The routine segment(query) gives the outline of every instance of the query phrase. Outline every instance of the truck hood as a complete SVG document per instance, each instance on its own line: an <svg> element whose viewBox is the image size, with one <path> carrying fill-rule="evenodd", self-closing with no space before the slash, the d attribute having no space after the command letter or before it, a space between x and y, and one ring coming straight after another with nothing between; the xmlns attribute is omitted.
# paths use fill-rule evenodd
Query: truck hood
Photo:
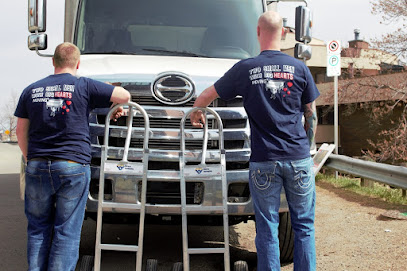
<svg viewBox="0 0 407 271"><path fill-rule="evenodd" d="M180 72L185 74L192 78L196 84L197 90L202 90L215 82L219 78L239 60L233 59L206 58L190 57L158 56L122 55L82 55L80 67L78 71L78 75L92 78L100 81L119 82L152 82L156 78L158 74L165 72Z"/></svg>

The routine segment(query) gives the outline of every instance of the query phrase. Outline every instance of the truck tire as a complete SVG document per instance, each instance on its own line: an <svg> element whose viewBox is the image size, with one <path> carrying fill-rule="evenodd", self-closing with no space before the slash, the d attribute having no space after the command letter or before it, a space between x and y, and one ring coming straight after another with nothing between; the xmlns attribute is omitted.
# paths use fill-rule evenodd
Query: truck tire
<svg viewBox="0 0 407 271"><path fill-rule="evenodd" d="M234 264L234 269L232 270L237 271L248 271L248 265L246 261L236 261Z"/></svg>
<svg viewBox="0 0 407 271"><path fill-rule="evenodd" d="M94 269L94 257L89 255L84 255L81 260L80 268L79 271L93 271Z"/></svg>
<svg viewBox="0 0 407 271"><path fill-rule="evenodd" d="M147 259L146 271L156 271L157 269L158 262L157 259Z"/></svg>
<svg viewBox="0 0 407 271"><path fill-rule="evenodd" d="M284 263L291 262L293 261L294 247L294 234L292 228L290 216L289 212L284 212L286 213L280 213L279 215L280 219L279 230L279 236L280 258L280 262Z"/></svg>

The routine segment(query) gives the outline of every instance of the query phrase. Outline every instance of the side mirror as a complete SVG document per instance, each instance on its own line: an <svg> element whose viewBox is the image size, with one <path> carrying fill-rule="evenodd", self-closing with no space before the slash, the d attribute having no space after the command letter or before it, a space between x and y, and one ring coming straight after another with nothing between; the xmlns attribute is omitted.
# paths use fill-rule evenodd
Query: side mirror
<svg viewBox="0 0 407 271"><path fill-rule="evenodd" d="M47 35L44 33L40 33L38 34L32 34L28 36L28 48L31 50L46 50L47 48Z"/></svg>
<svg viewBox="0 0 407 271"><path fill-rule="evenodd" d="M46 0L28 0L28 28L29 32L34 33L37 31L40 32L45 32L46 30Z"/></svg>
<svg viewBox="0 0 407 271"><path fill-rule="evenodd" d="M301 42L305 42L309 43L312 39L312 15L310 9L304 6L299 6L296 8L295 23L295 37L296 41Z"/></svg>
<svg viewBox="0 0 407 271"><path fill-rule="evenodd" d="M308 60L311 58L312 54L312 48L311 46L300 43L298 43L295 45L294 52L294 57L298 59L303 59Z"/></svg>

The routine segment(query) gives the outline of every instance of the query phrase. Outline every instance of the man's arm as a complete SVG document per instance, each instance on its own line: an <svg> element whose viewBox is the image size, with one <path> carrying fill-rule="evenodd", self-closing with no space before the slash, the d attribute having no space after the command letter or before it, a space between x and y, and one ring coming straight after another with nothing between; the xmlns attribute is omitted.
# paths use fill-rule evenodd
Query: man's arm
<svg viewBox="0 0 407 271"><path fill-rule="evenodd" d="M128 103L126 102L130 101L131 97L130 93L125 89L121 87L115 86L117 87L114 87L110 100L112 102L115 104Z"/></svg>
<svg viewBox="0 0 407 271"><path fill-rule="evenodd" d="M214 100L219 97L219 96L214 86L214 84L203 91L198 97L195 101L193 107L206 107ZM202 128L205 122L204 114L200 111L194 111L190 116L190 120L192 125L196 127Z"/></svg>
<svg viewBox="0 0 407 271"><path fill-rule="evenodd" d="M305 103L304 110L305 123L304 127L309 141L309 143L312 150L314 143L315 145L315 138L317 127L317 117L316 104L314 100L313 102L306 104Z"/></svg>
<svg viewBox="0 0 407 271"><path fill-rule="evenodd" d="M30 123L29 119L25 118L18 118L17 121L16 133L18 141L18 144L25 160L25 162L27 162L28 142L28 134Z"/></svg>

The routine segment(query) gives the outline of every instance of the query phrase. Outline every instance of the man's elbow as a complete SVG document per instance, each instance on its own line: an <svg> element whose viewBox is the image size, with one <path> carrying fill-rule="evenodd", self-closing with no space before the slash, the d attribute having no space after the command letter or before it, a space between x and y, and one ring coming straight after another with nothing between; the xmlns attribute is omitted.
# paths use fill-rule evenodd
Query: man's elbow
<svg viewBox="0 0 407 271"><path fill-rule="evenodd" d="M131 101L131 95L126 89L126 91L123 95L122 99L120 103L126 103L130 101Z"/></svg>
<svg viewBox="0 0 407 271"><path fill-rule="evenodd" d="M129 102L131 100L131 96L129 92L125 89L121 87L115 87L112 94L111 98L111 102L119 104L121 104Z"/></svg>

